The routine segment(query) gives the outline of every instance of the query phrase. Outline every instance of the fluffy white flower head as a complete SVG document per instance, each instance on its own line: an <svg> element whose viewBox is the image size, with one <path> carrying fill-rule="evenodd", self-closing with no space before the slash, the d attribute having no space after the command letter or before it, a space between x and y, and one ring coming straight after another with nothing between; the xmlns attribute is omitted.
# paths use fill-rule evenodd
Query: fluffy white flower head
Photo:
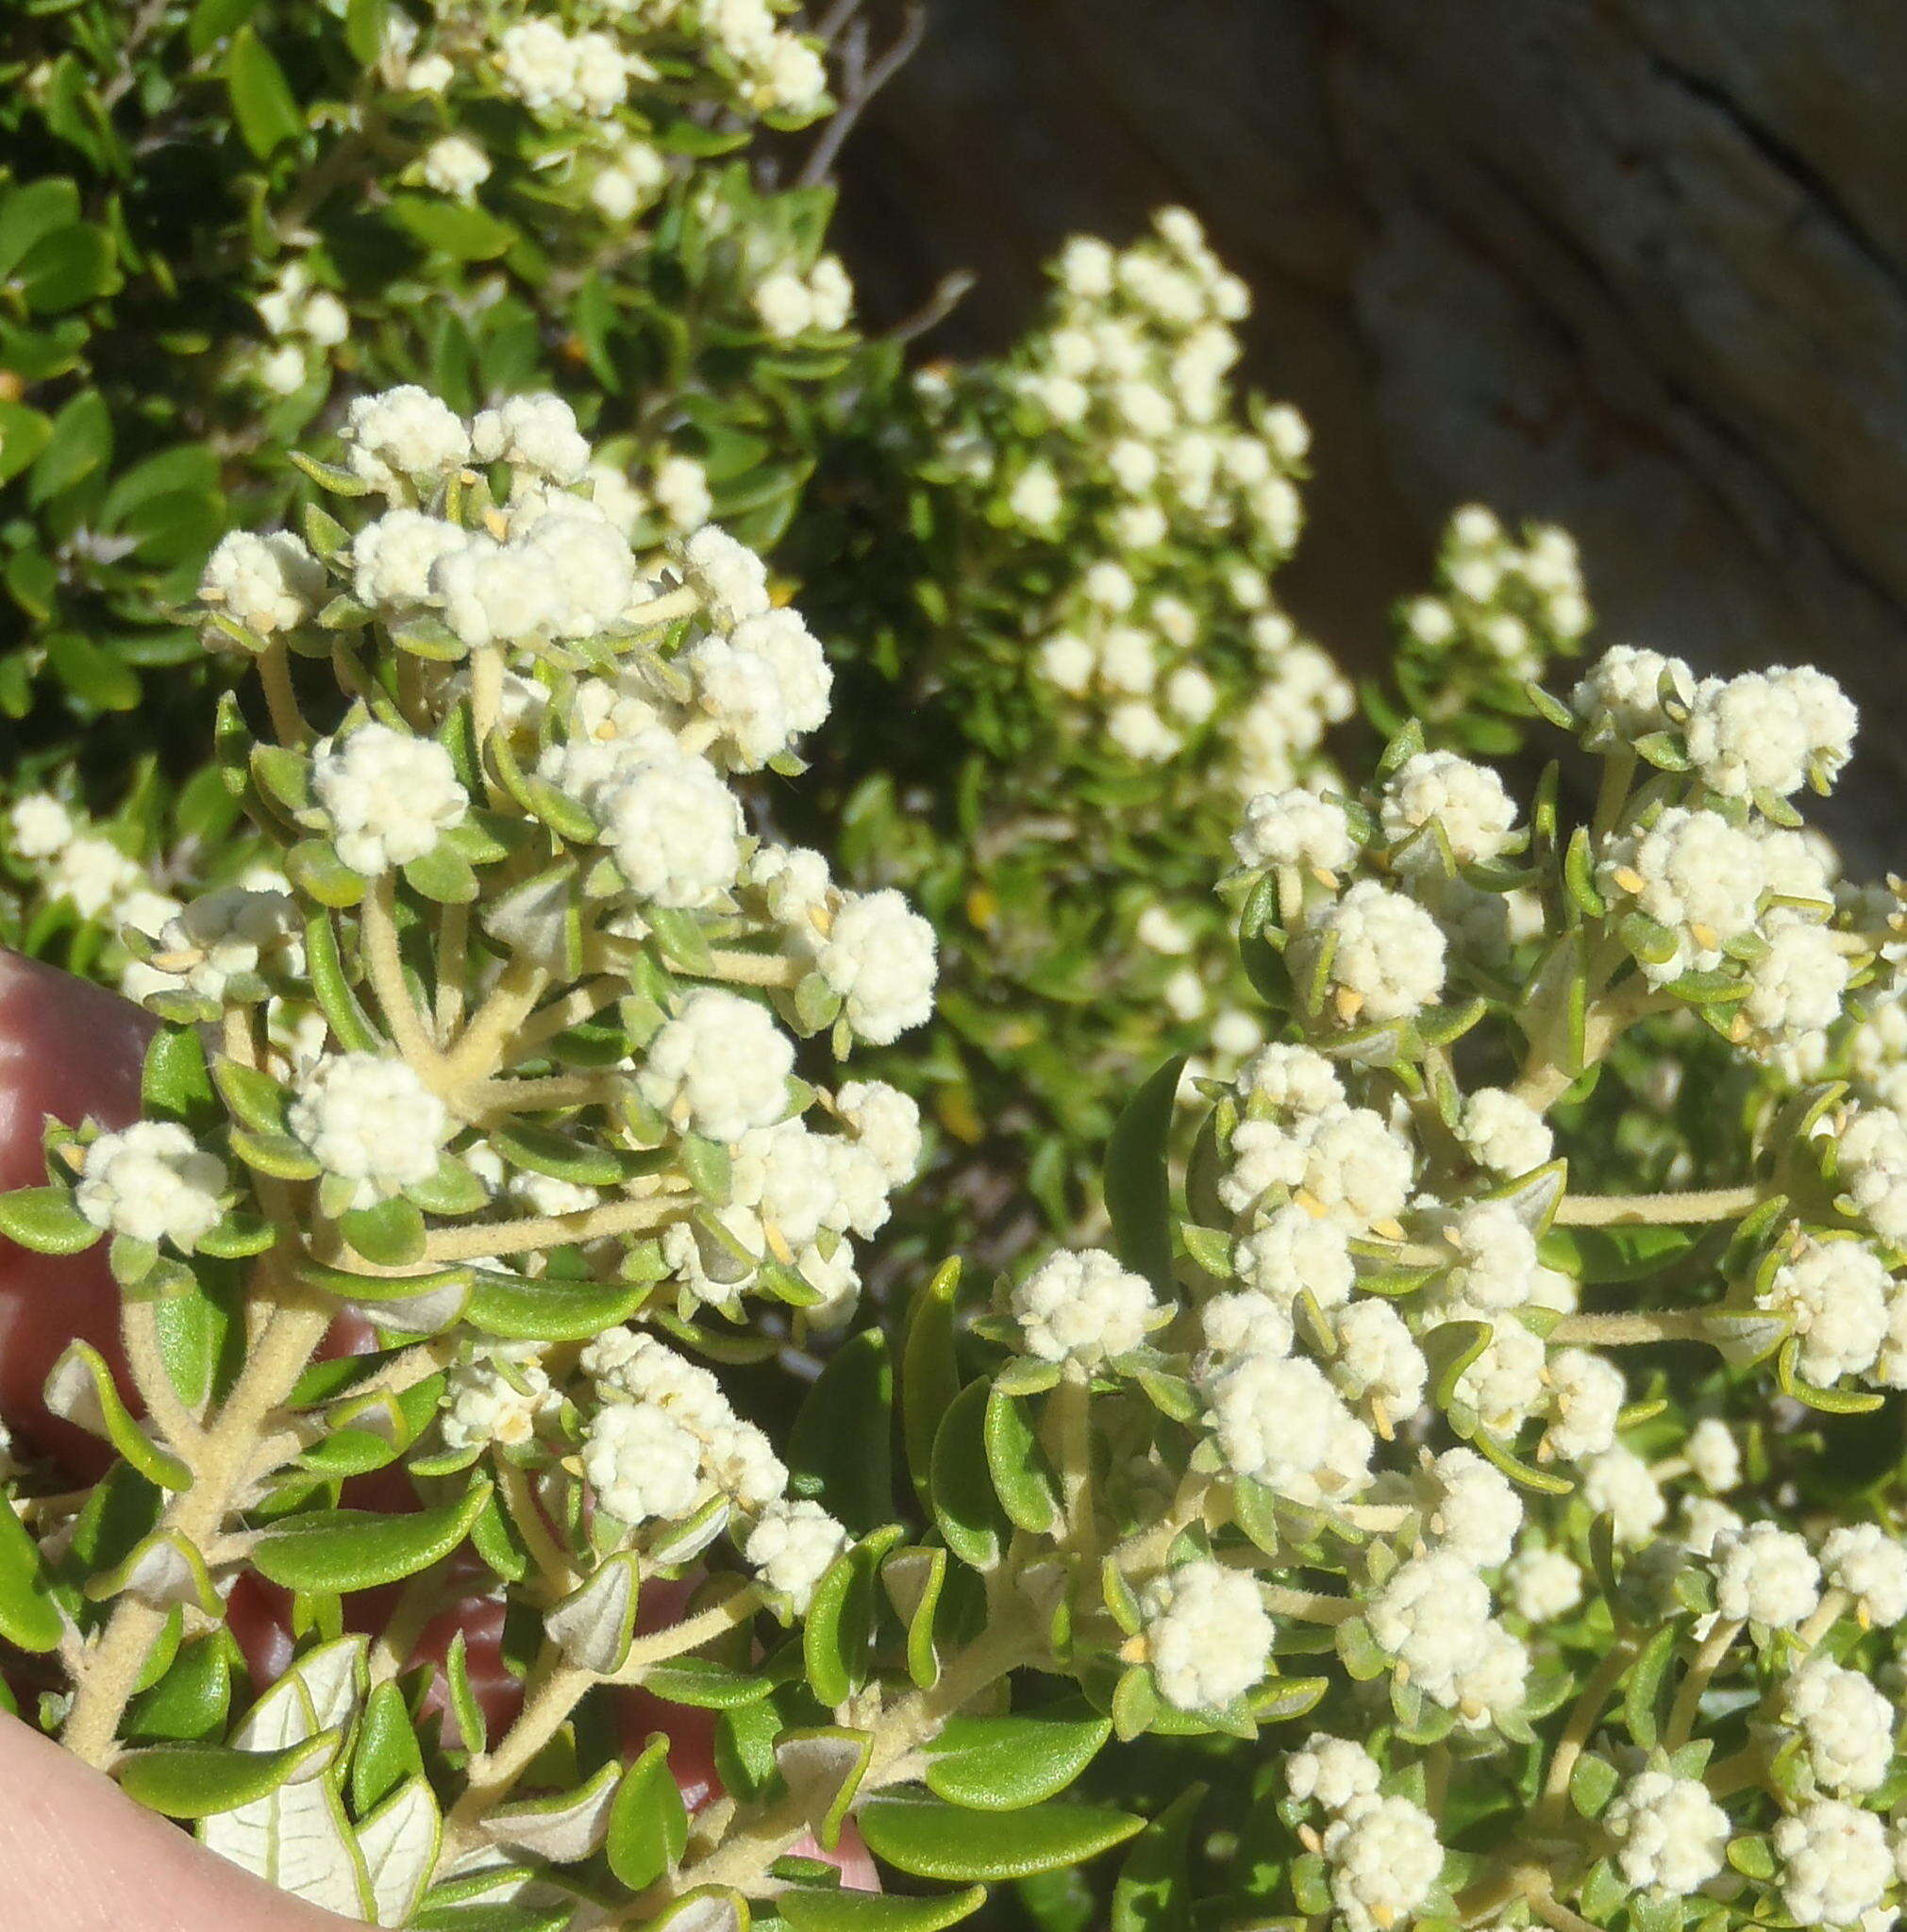
<svg viewBox="0 0 1907 1932"><path fill-rule="evenodd" d="M375 876L424 856L435 847L442 833L464 822L470 805L446 749L434 740L418 738L374 721L319 747L312 760L312 792L330 818L339 857L355 871Z"/></svg>
<svg viewBox="0 0 1907 1932"><path fill-rule="evenodd" d="M354 1052L322 1058L287 1108L287 1126L326 1174L355 1183L352 1206L364 1208L431 1178L439 1165L439 1149L451 1125L446 1108L404 1061L373 1053Z"/></svg>
<svg viewBox="0 0 1907 1932"><path fill-rule="evenodd" d="M1177 1708L1187 1711L1218 1707L1244 1694L1263 1676L1276 1631L1252 1577L1207 1560L1196 1560L1165 1573L1147 1586L1141 1598L1145 1640L1161 1694Z"/></svg>
<svg viewBox="0 0 1907 1932"><path fill-rule="evenodd" d="M1073 1361L1088 1368L1139 1346L1159 1312L1147 1281L1123 1267L1111 1253L1096 1248L1053 1255L1011 1291L1010 1308L1021 1324L1023 1342L1029 1354L1048 1361Z"/></svg>
<svg viewBox="0 0 1907 1932"><path fill-rule="evenodd" d="M166 1242L189 1254L222 1216L219 1198L228 1181L225 1164L218 1157L200 1149L185 1127L176 1123L141 1121L121 1131L99 1135L87 1148L74 1200L80 1213L95 1226L138 1241Z"/></svg>

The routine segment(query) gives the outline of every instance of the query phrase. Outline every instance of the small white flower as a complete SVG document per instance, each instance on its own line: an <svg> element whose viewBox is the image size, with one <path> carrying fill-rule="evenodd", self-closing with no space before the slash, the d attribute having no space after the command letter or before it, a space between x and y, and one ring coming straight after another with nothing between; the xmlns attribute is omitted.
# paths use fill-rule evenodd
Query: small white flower
<svg viewBox="0 0 1907 1932"><path fill-rule="evenodd" d="M814 325L814 301L809 285L798 274L783 270L765 278L752 291L751 301L762 327L776 341L791 341L808 332Z"/></svg>
<svg viewBox="0 0 1907 1932"><path fill-rule="evenodd" d="M1330 1897L1348 1932L1385 1932L1425 1905L1441 1874L1445 1855L1432 1819L1420 1807L1404 1797L1391 1795L1353 1808L1334 1821L1324 1833L1323 1852L1330 1867Z"/></svg>
<svg viewBox="0 0 1907 1932"><path fill-rule="evenodd" d="M312 793L329 817L337 851L343 863L367 875L377 875L433 851L443 832L463 823L470 806L448 752L435 740L415 737L374 721L361 724L342 740L326 741L314 752L311 774Z"/></svg>
<svg viewBox="0 0 1907 1932"><path fill-rule="evenodd" d="M1685 1898L1722 1871L1731 1826L1727 1814L1713 1799L1699 1779L1676 1776L1660 1770L1645 1770L1629 1780L1611 1802L1600 1821L1616 1843L1615 1862L1625 1881L1631 1887Z"/></svg>
<svg viewBox="0 0 1907 1932"><path fill-rule="evenodd" d="M1517 1490L1500 1472L1471 1449L1460 1447L1447 1451L1427 1464L1418 1480L1426 1495L1425 1521L1439 1548L1452 1552L1478 1568L1492 1568L1507 1560L1523 1523L1523 1505Z"/></svg>
<svg viewBox="0 0 1907 1932"><path fill-rule="evenodd" d="M1822 1798L1809 1804L1798 1813L1778 1820L1773 1830L1774 1849L1782 1862L1781 1899L1787 1913L1803 1926L1852 1927L1882 1902L1896 1874L1883 1824L1879 1816L1836 1800Z"/></svg>
<svg viewBox="0 0 1907 1932"><path fill-rule="evenodd" d="M890 1185L897 1188L912 1178L919 1168L923 1144L918 1107L912 1097L893 1087L878 1081L845 1083L835 1095L834 1109L854 1133L859 1143L872 1155Z"/></svg>
<svg viewBox="0 0 1907 1932"><path fill-rule="evenodd" d="M1863 1674L1815 1657L1793 1674L1782 1689L1780 1723L1799 1734L1815 1786L1831 1794L1854 1798L1876 1790L1886 1778L1894 1757L1894 1710L1886 1696Z"/></svg>
<svg viewBox="0 0 1907 1932"><path fill-rule="evenodd" d="M1308 791L1295 788L1280 791L1260 793L1248 801L1242 824L1232 836L1232 845L1241 864L1299 867L1335 873L1349 865L1357 850L1343 807Z"/></svg>
<svg viewBox="0 0 1907 1932"><path fill-rule="evenodd" d="M1054 1254L1011 1291L1010 1308L1021 1324L1023 1343L1029 1354L1048 1361L1073 1361L1088 1368L1139 1346L1159 1313L1149 1284L1102 1249Z"/></svg>
<svg viewBox="0 0 1907 1932"><path fill-rule="evenodd" d="M693 1513L703 1493L702 1445L694 1435L661 1407L645 1403L611 1402L596 1411L586 1426L581 1455L583 1469L602 1508L631 1526L654 1520L677 1521Z"/></svg>
<svg viewBox="0 0 1907 1932"><path fill-rule="evenodd" d="M425 152L420 162L426 185L447 196L463 199L471 198L492 173L492 162L483 148L466 136L453 133L439 138Z"/></svg>
<svg viewBox="0 0 1907 1932"><path fill-rule="evenodd" d="M41 792L22 796L8 809L8 820L13 851L19 858L29 860L50 858L70 843L75 834L75 824L66 807L48 793Z"/></svg>
<svg viewBox="0 0 1907 1932"><path fill-rule="evenodd" d="M1220 1707L1242 1695L1263 1676L1276 1631L1251 1575L1197 1559L1158 1576L1141 1594L1141 1609L1150 1663L1162 1695L1179 1710L1199 1710Z"/></svg>
<svg viewBox="0 0 1907 1932"><path fill-rule="evenodd" d="M94 1226L132 1240L155 1243L164 1241L188 1254L221 1218L220 1197L228 1182L226 1165L218 1157L200 1149L185 1127L175 1123L140 1121L121 1131L101 1135L87 1146L74 1199L78 1211Z"/></svg>
<svg viewBox="0 0 1907 1932"><path fill-rule="evenodd" d="M812 1500L777 1500L767 1503L747 1536L743 1552L744 1559L769 1588L787 1596L795 1614L805 1614L820 1578L851 1542L845 1528Z"/></svg>
<svg viewBox="0 0 1907 1932"><path fill-rule="evenodd" d="M438 1171L441 1146L452 1124L446 1108L404 1061L374 1053L354 1052L324 1058L310 1073L287 1110L287 1126L326 1173L355 1183L352 1207L365 1208L430 1178Z"/></svg>
<svg viewBox="0 0 1907 1932"><path fill-rule="evenodd" d="M480 1349L471 1359L451 1366L439 1427L445 1446L453 1451L490 1445L519 1446L532 1441L539 1417L559 1401L545 1370L524 1344L495 1344Z"/></svg>
<svg viewBox="0 0 1907 1932"><path fill-rule="evenodd" d="M1384 783L1379 809L1385 838L1399 848L1397 860L1409 871L1424 870L1441 864L1439 849L1430 839L1419 836L1433 824L1441 831L1454 863L1464 865L1490 859L1501 852L1515 824L1515 808L1496 771L1446 751L1427 751L1411 756Z"/></svg>
<svg viewBox="0 0 1907 1932"><path fill-rule="evenodd" d="M562 486L578 482L587 473L591 459L590 445L577 427L573 409L560 397L549 392L512 396L498 407L481 411L471 425L471 451L481 463L507 462Z"/></svg>
<svg viewBox="0 0 1907 1932"><path fill-rule="evenodd" d="M1505 1176L1521 1176L1550 1160L1553 1150L1553 1135L1540 1114L1509 1090L1484 1087L1466 1096L1457 1128L1460 1140L1479 1164Z"/></svg>
<svg viewBox="0 0 1907 1932"><path fill-rule="evenodd" d="M1376 1797L1380 1783L1380 1767L1361 1743L1314 1732L1301 1749L1289 1754L1284 1765L1287 1794L1299 1803L1315 1802L1330 1813L1344 1813L1360 1807L1363 1802Z"/></svg>
<svg viewBox="0 0 1907 1932"><path fill-rule="evenodd" d="M715 525L708 525L687 537L682 548L683 562L690 583L708 607L711 618L716 628L731 630L744 619L763 614L770 608L766 567L760 557Z"/></svg>
<svg viewBox="0 0 1907 1932"><path fill-rule="evenodd" d="M1821 1547L1821 1563L1828 1583L1850 1595L1860 1615L1875 1627L1891 1628L1907 1617L1907 1547L1876 1524L1866 1523L1839 1526L1830 1532Z"/></svg>
<svg viewBox="0 0 1907 1932"><path fill-rule="evenodd" d="M1374 1440L1371 1430L1354 1416L1315 1362L1252 1353L1216 1360L1201 1381L1213 1441L1229 1468L1310 1507L1351 1494L1368 1485Z"/></svg>
<svg viewBox="0 0 1907 1932"><path fill-rule="evenodd" d="M1356 883L1293 941L1291 950L1296 973L1308 977L1330 951L1324 977L1335 991L1336 1015L1347 1023L1375 1023L1413 1017L1439 998L1446 977L1446 939L1435 920L1413 900L1370 879Z"/></svg>
<svg viewBox="0 0 1907 1932"><path fill-rule="evenodd" d="M929 1018L937 974L937 942L933 928L892 888L848 896L835 915L815 960L816 971L844 1000L843 1014L857 1038L883 1046Z"/></svg>
<svg viewBox="0 0 1907 1932"><path fill-rule="evenodd" d="M1683 1452L1695 1474L1712 1492L1720 1495L1734 1488L1741 1481L1742 1470L1740 1449L1727 1424L1717 1417L1708 1417L1698 1423L1689 1434Z"/></svg>
<svg viewBox="0 0 1907 1932"><path fill-rule="evenodd" d="M314 615L326 589L326 571L300 538L287 531L262 535L235 530L223 538L208 560L198 588L201 599L246 627L264 636L297 627Z"/></svg>
<svg viewBox="0 0 1907 1932"><path fill-rule="evenodd" d="M461 420L443 402L417 385L402 385L388 391L352 399L341 435L347 465L358 477L395 500L402 500L403 483L429 484L467 462L471 453L470 435Z"/></svg>
<svg viewBox="0 0 1907 1932"><path fill-rule="evenodd" d="M787 1081L794 1065L793 1045L765 1008L744 996L717 988L695 988L686 995L677 1015L657 1031L636 1077L640 1095L660 1112L673 1116L679 1108L693 1130L719 1142L735 1142L751 1127L767 1126L787 1110Z"/></svg>
<svg viewBox="0 0 1907 1932"><path fill-rule="evenodd" d="M1580 1460L1607 1452L1614 1443L1618 1421L1628 1397L1623 1372L1606 1357L1583 1349L1562 1349L1552 1356L1547 1368L1550 1388L1551 1421L1543 1440L1549 1452L1564 1459Z"/></svg>
<svg viewBox="0 0 1907 1932"><path fill-rule="evenodd" d="M1623 1445L1617 1444L1590 1459L1582 1468L1582 1497L1593 1510L1611 1515L1617 1539L1632 1547L1647 1541L1665 1516L1666 1507L1659 1487L1645 1462Z"/></svg>
<svg viewBox="0 0 1907 1932"><path fill-rule="evenodd" d="M1515 1554L1505 1567L1503 1580L1508 1598L1517 1613L1531 1623L1539 1624L1562 1619L1580 1606L1583 1596L1583 1575L1581 1567L1563 1550L1528 1546Z"/></svg>
<svg viewBox="0 0 1907 1932"><path fill-rule="evenodd" d="M1803 1538L1768 1522L1756 1522L1718 1543L1715 1552L1715 1600L1717 1614L1731 1621L1750 1621L1775 1628L1795 1628L1804 1622L1819 1602L1822 1572Z"/></svg>
<svg viewBox="0 0 1907 1932"><path fill-rule="evenodd" d="M1301 1292L1310 1291L1321 1308L1333 1308L1348 1302L1356 1279L1347 1229L1336 1220L1315 1217L1300 1205L1288 1203L1236 1243L1232 1259L1238 1281L1289 1311Z"/></svg>
<svg viewBox="0 0 1907 1932"><path fill-rule="evenodd" d="M733 887L742 867L744 828L739 801L708 761L677 751L632 765L601 789L594 802L603 840L637 898L668 908L694 908L709 905Z"/></svg>
<svg viewBox="0 0 1907 1932"><path fill-rule="evenodd" d="M1801 1237L1775 1272L1756 1305L1785 1317L1800 1342L1797 1364L1803 1380L1824 1388L1873 1366L1888 1332L1888 1301L1895 1286L1886 1265L1868 1244L1857 1240L1818 1240Z"/></svg>

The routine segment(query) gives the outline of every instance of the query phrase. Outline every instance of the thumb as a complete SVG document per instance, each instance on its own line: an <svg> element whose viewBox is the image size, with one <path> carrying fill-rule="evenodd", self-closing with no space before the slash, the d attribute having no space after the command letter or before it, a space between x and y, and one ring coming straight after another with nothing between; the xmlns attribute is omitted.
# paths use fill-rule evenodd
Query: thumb
<svg viewBox="0 0 1907 1932"><path fill-rule="evenodd" d="M108 1779L13 1718L0 1720L0 1921L12 1925L19 1903L31 1905L33 1924L51 1932L206 1932L215 1927L236 1932L352 1932L353 1924L296 1901L208 1852L181 1832L124 1796Z"/></svg>

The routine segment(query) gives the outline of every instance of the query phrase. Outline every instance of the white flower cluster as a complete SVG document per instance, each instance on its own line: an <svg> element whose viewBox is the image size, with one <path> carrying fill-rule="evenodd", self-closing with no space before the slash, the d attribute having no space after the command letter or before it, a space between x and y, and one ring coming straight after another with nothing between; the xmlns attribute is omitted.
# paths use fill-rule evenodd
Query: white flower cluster
<svg viewBox="0 0 1907 1932"><path fill-rule="evenodd" d="M1199 1559L1163 1574L1146 1587L1140 1603L1146 1656L1162 1695L1175 1707L1189 1711L1219 1707L1242 1696L1264 1675L1276 1632L1251 1575Z"/></svg>
<svg viewBox="0 0 1907 1932"><path fill-rule="evenodd" d="M854 289L847 272L838 257L823 255L805 274L792 268L781 268L756 284L751 298L758 319L767 334L778 341L792 341L814 332L834 333L846 328L853 313Z"/></svg>
<svg viewBox="0 0 1907 1932"><path fill-rule="evenodd" d="M464 822L470 803L443 745L369 720L336 740L320 744L312 761L311 783L315 798L325 811L340 858L359 872L374 876L426 856L434 849L443 833Z"/></svg>
<svg viewBox="0 0 1907 1932"><path fill-rule="evenodd" d="M1446 531L1437 560L1437 591L1407 601L1397 613L1407 643L1432 664L1467 659L1488 672L1519 681L1539 675L1548 655L1573 650L1590 627L1591 616L1576 544L1565 531L1554 525L1531 525L1516 539L1484 505L1467 505L1456 512Z"/></svg>
<svg viewBox="0 0 1907 1932"><path fill-rule="evenodd" d="M1135 762L1171 761L1216 717L1227 738L1218 765L1244 793L1290 780L1314 756L1325 730L1349 714L1352 693L1327 658L1272 608L1265 576L1295 546L1302 516L1296 487L1310 438L1295 410L1252 402L1245 426L1230 381L1240 349L1232 327L1248 310L1246 288L1217 261L1193 216L1174 208L1160 213L1152 235L1121 251L1082 237L1068 243L1056 263L1058 293L1051 320L1005 368L960 389L928 380L921 392L941 422L941 459L986 498L995 521L1068 553L1067 575L1042 614L1031 658L1040 681L1063 700L1062 710Z"/></svg>
<svg viewBox="0 0 1907 1932"><path fill-rule="evenodd" d="M1101 1249L1053 1255L1011 1291L1010 1309L1019 1323L1026 1351L1043 1360L1074 1363L1088 1370L1140 1346L1149 1330L1163 1319L1146 1279L1122 1267L1115 1257Z"/></svg>
<svg viewBox="0 0 1907 1932"><path fill-rule="evenodd" d="M132 1241L157 1244L162 1241L189 1254L222 1217L221 1196L227 1186L227 1169L217 1156L200 1148L184 1126L173 1123L142 1121L121 1131L101 1134L86 1146L74 1198L78 1210L95 1226Z"/></svg>
<svg viewBox="0 0 1907 1932"><path fill-rule="evenodd" d="M444 1106L405 1060L375 1053L354 1052L326 1057L315 1066L287 1109L287 1127L326 1174L346 1184L353 1208L367 1208L428 1180L437 1171L451 1120Z"/></svg>

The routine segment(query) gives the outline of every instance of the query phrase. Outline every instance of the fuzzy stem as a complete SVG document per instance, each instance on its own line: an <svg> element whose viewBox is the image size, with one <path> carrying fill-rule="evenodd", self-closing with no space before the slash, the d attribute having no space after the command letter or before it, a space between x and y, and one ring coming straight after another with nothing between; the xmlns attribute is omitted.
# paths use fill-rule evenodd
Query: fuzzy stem
<svg viewBox="0 0 1907 1932"><path fill-rule="evenodd" d="M795 985L806 969L795 959L778 956L759 954L738 949L711 949L710 968L697 976L718 979L727 983L772 989L789 989Z"/></svg>
<svg viewBox="0 0 1907 1932"><path fill-rule="evenodd" d="M127 1364L146 1411L173 1449L188 1459L204 1436L201 1424L178 1394L160 1351L154 1301L126 1299L122 1311L122 1335Z"/></svg>
<svg viewBox="0 0 1907 1932"><path fill-rule="evenodd" d="M1578 1697L1552 1755L1541 1795L1531 1814L1531 1823L1553 1826L1563 1814L1574 1768L1595 1729L1604 1706L1634 1658L1635 1647L1631 1641L1619 1641L1605 1657Z"/></svg>
<svg viewBox="0 0 1907 1932"><path fill-rule="evenodd" d="M545 970L527 959L516 957L506 965L494 985L443 1063L446 1087L491 1075L501 1062L503 1049L534 1007L549 979Z"/></svg>
<svg viewBox="0 0 1907 1932"><path fill-rule="evenodd" d="M1664 1748L1672 1752L1688 1740L1698 1717L1700 1698L1744 1625L1740 1620L1719 1620L1700 1645L1678 1691L1664 1736Z"/></svg>
<svg viewBox="0 0 1907 1932"><path fill-rule="evenodd" d="M312 734L299 708L291 680L288 650L282 641L273 640L258 657L258 667L273 728L280 742L291 748L301 748L310 742Z"/></svg>
<svg viewBox="0 0 1907 1932"><path fill-rule="evenodd" d="M516 1030L501 1058L507 1066L530 1057L534 1050L616 1002L628 991L628 980L621 975L604 974L577 986L558 999L535 1010Z"/></svg>
<svg viewBox="0 0 1907 1932"><path fill-rule="evenodd" d="M333 1318L329 1309L289 1305L278 1307L239 1381L192 1457L192 1487L173 1498L161 1524L201 1548L220 1530L227 1515L242 1503L261 1424L288 1396ZM61 1741L84 1761L103 1768L114 1755L116 1729L166 1614L134 1599L121 1598L96 1643L89 1649Z"/></svg>
<svg viewBox="0 0 1907 1932"><path fill-rule="evenodd" d="M466 905L449 904L441 908L435 963L434 1029L440 1044L447 1044L455 1036L462 1021L468 955L469 909Z"/></svg>
<svg viewBox="0 0 1907 1932"><path fill-rule="evenodd" d="M867 1794L918 1775L918 1750L985 1688L1031 1657L1032 1650L1025 1631L1009 1623L987 1629L947 1663L933 1688L905 1696L872 1725L872 1754L860 1790ZM657 1915L665 1904L703 1886L729 1887L747 1895L761 1895L770 1867L810 1826L803 1802L791 1794L749 1822L736 1824L721 1843L636 1900L617 1909L607 1923L618 1926L643 1924Z"/></svg>
<svg viewBox="0 0 1907 1932"><path fill-rule="evenodd" d="M1348 1598L1261 1583L1260 1593L1266 1607L1276 1616L1335 1626L1347 1621L1357 1613L1358 1606Z"/></svg>
<svg viewBox="0 0 1907 1932"><path fill-rule="evenodd" d="M440 1229L428 1237L420 1261L432 1266L487 1256L499 1256L633 1232L667 1223L685 1210L687 1187L676 1182L649 1195L555 1216Z"/></svg>
<svg viewBox="0 0 1907 1932"><path fill-rule="evenodd" d="M631 606L623 614L620 623L627 628L648 627L675 622L693 615L702 607L700 597L693 588L683 586L643 603Z"/></svg>
<svg viewBox="0 0 1907 1932"><path fill-rule="evenodd" d="M1567 1196L1559 1204L1555 1216L1557 1224L1581 1226L1636 1225L1688 1225L1740 1219L1753 1209L1765 1195L1763 1185L1751 1183L1731 1188L1644 1195Z"/></svg>
<svg viewBox="0 0 1907 1932"><path fill-rule="evenodd" d="M413 999L404 971L394 918L395 885L388 873L376 879L363 902L362 926L363 949L373 985L384 1020L406 1060L427 1084L441 1087L443 1060Z"/></svg>
<svg viewBox="0 0 1907 1932"><path fill-rule="evenodd" d="M1658 1312L1639 1311L1581 1314L1564 1317L1549 1332L1549 1340L1556 1344L1587 1344L1606 1346L1642 1345L1668 1341L1712 1341L1706 1314L1693 1310Z"/></svg>

